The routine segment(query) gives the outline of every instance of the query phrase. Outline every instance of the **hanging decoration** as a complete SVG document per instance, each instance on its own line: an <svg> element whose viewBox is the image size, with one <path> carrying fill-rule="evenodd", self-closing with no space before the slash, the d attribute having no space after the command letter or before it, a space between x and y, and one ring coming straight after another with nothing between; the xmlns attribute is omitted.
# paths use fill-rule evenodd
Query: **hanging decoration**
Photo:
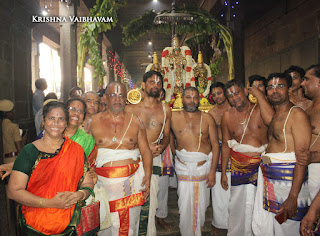
<svg viewBox="0 0 320 236"><path fill-rule="evenodd" d="M175 12L185 13L194 17L192 23L185 23L181 22L174 25L175 33L182 35L193 34L194 36L184 41L189 46L193 44L198 44L206 40L208 36L212 36L219 35L219 37L222 41L226 50L227 54L228 61L229 67L229 74L230 80L234 78L233 46L233 41L232 34L230 29L220 24L217 20L213 19L211 15L207 11L200 9L195 10L178 10ZM124 36L122 40L125 45L128 46L139 40L138 39L142 36L148 32L153 31L161 33L171 34L172 29L170 24L150 24L158 15L162 15L166 13L171 13L168 11L163 11L158 14L153 11L147 11L145 14L131 21L126 25L122 27Z"/></svg>
<svg viewBox="0 0 320 236"><path fill-rule="evenodd" d="M123 81L124 75L123 69L122 67L122 63L118 60L120 59L115 58L115 56L113 52L111 51L109 51L110 56L108 57L109 67L112 70L116 72L117 76L119 76Z"/></svg>
<svg viewBox="0 0 320 236"><path fill-rule="evenodd" d="M107 17L112 18L112 22L108 23L102 22L87 22L82 25L81 29L80 38L77 49L78 81L78 86L82 88L84 84L83 77L83 70L85 62L85 56L87 52L91 58L88 59L88 63L94 67L94 72L93 77L99 79L99 85L101 86L103 83L103 78L106 74L103 64L103 61L100 53L98 39L101 33L111 30L112 27L115 27L118 20L117 16L116 11L122 7L126 4L126 0L96 0L96 5L92 8L91 8L89 17Z"/></svg>

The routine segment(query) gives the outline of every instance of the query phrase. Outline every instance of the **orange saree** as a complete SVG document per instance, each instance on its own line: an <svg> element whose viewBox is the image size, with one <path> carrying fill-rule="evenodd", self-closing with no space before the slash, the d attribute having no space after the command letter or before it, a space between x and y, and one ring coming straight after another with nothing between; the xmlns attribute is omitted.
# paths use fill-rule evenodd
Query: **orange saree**
<svg viewBox="0 0 320 236"><path fill-rule="evenodd" d="M85 157L84 152L81 146L68 138L65 137L64 143L58 154L51 158L42 157L30 177L26 190L35 195L43 198L50 199L54 197L59 192L69 191L74 192L76 191L80 180L83 175ZM27 225L44 234L49 235L62 233L66 228L70 222L74 211L75 205L68 209L46 208L41 208L21 206L22 213Z"/></svg>

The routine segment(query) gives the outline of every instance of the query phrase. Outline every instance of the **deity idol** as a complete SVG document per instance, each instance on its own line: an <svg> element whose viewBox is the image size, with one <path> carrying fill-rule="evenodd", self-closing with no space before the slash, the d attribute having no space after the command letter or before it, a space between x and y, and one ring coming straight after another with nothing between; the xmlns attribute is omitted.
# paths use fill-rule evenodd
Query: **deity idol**
<svg viewBox="0 0 320 236"><path fill-rule="evenodd" d="M209 95L211 83L211 71L208 65L203 62L203 57L201 51L199 51L198 58L198 62L192 67L192 71L191 86L195 87L199 90L200 98L206 97Z"/></svg>
<svg viewBox="0 0 320 236"><path fill-rule="evenodd" d="M145 71L146 72L150 71L151 70L157 71L161 73L164 78L165 74L165 70L162 67L158 60L158 57L156 52L154 52L153 57L153 61L152 65L151 62L147 67Z"/></svg>
<svg viewBox="0 0 320 236"><path fill-rule="evenodd" d="M172 40L172 47L167 47L163 50L162 55L162 67L165 71L164 82L164 87L166 91L166 102L170 102L173 97L176 98L181 96L184 88L190 86L192 60L192 56L191 51L189 47L185 46L180 47L179 42L177 35L175 35Z"/></svg>

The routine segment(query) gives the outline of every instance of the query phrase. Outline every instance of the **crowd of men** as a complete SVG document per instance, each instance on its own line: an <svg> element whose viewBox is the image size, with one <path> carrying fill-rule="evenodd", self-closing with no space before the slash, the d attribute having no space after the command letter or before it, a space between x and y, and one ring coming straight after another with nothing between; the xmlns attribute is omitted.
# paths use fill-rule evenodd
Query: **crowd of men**
<svg viewBox="0 0 320 236"><path fill-rule="evenodd" d="M319 103L320 93L320 65L314 65L305 70L293 65L283 73L271 73L267 78L257 75L250 76L248 86L237 80L231 80L225 84L218 82L211 85L210 95L215 105L208 113L198 110L200 98L198 90L193 87L185 88L182 95L184 110L172 112L169 106L163 103L160 98L163 91L163 78L159 72L151 71L144 74L142 84L143 100L137 105L126 105L126 87L119 82L109 83L101 97L95 92L83 93L79 87L70 91L70 96L80 96L86 104L86 113L82 128L94 138L98 152L94 164L98 180L97 185L105 189L108 196L110 211L111 227L100 231L98 235L156 235L156 222L169 231L172 227L162 220L167 216L168 180L163 178L168 166L164 164L165 156L174 157L175 171L178 182L178 204L180 216L180 235L201 235L201 229L204 225L206 209L209 205L211 191L213 214L213 235L217 235L220 229L227 229L230 236L271 235L304 235L313 235L313 225L317 218L320 207L320 173L319 169L320 155L320 125L319 121L320 111ZM128 173L121 169L128 165ZM0 170L7 170L1 165ZM125 199L126 204L121 205Z"/></svg>

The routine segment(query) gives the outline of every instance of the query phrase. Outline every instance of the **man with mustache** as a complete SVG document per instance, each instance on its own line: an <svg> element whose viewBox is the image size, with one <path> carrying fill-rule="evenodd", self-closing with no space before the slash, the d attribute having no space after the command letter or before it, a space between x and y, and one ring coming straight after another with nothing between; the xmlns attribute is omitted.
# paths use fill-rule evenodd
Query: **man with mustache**
<svg viewBox="0 0 320 236"><path fill-rule="evenodd" d="M267 122L263 119L262 114L261 107L250 103L248 99L248 92L244 85L239 81L235 80L231 80L226 83L224 90L226 96L232 108L224 113L221 124L222 130L222 148L221 152L222 158L221 185L226 191L229 187L226 171L229 159L231 156L231 187L230 191L231 195L229 205L228 235L232 236L244 235L248 236L253 235L251 225L254 200L256 189L256 185L259 163L260 165L260 155L265 150L267 142Z"/></svg>
<svg viewBox="0 0 320 236"><path fill-rule="evenodd" d="M151 178L150 197L150 206L147 204L142 207L140 222L140 229L139 234L144 236L147 232L147 235L155 236L156 234L155 220L156 210L158 206L157 196L159 189L159 177L162 173L162 165L161 154L165 149L169 143L170 131L171 109L159 100L160 92L163 85L163 78L160 72L151 70L145 73L143 77L142 87L144 92L143 99L139 104L133 105L128 105L126 108L126 112L132 112L140 118L146 129L147 137L150 149L151 149L153 157L153 173ZM163 227L168 227L164 221L160 222Z"/></svg>
<svg viewBox="0 0 320 236"><path fill-rule="evenodd" d="M259 171L257 191L254 208L253 225L252 224L255 235L295 235L299 235L300 221L305 214L308 207L308 201L309 195L306 180L306 169L309 159L308 155L311 137L311 126L308 118L305 112L299 107L290 102L289 97L289 89L292 85L292 79L289 74L277 73L273 73L268 76L267 83L267 95L268 99L275 109L275 113L268 129L268 146L265 152L262 156L262 162Z"/></svg>
<svg viewBox="0 0 320 236"><path fill-rule="evenodd" d="M171 127L176 139L176 153L175 166L178 182L178 204L180 216L180 231L182 236L201 235L201 229L205 221L205 213L210 201L210 189L215 183L215 174L218 161L219 151L219 146L217 128L214 120L212 116L204 112L198 111L199 103L199 93L196 87L188 87L184 90L182 95L184 110L182 111L173 112L172 116Z"/></svg>
<svg viewBox="0 0 320 236"><path fill-rule="evenodd" d="M108 110L99 113L92 117L92 122L90 122L88 133L94 137L98 150L97 158L95 162L95 171L98 176L97 188L105 188L109 200L111 223L111 227L107 229L100 231L98 235L136 235L139 225L139 217L141 208L149 194L150 181L152 170L152 155L147 140L146 131L140 119L132 113L124 111L126 103L126 90L124 85L119 82L113 82L107 85L106 91ZM100 213L103 222L106 213L105 208L101 204ZM142 158L142 163L140 157L140 153Z"/></svg>
<svg viewBox="0 0 320 236"><path fill-rule="evenodd" d="M301 223L301 231L302 235L313 235L312 230L313 224L317 218L320 205L319 203L320 197L319 191L320 187L320 177L319 173L320 163L320 138L319 140L320 132L320 88L320 65L312 65L306 69L306 73L301 84L305 94L312 99L312 105L306 111L306 112L310 119L312 130L312 138L310 148L310 159L311 164L309 164L308 169L308 185L310 196L313 201L306 216L304 218Z"/></svg>
<svg viewBox="0 0 320 236"><path fill-rule="evenodd" d="M221 156L220 154L216 175L216 184L211 188L212 195L212 199L213 217L212 224L213 228L212 230L212 234L218 234L219 229L228 229L228 208L230 196L230 189L224 190L221 185ZM231 108L228 101L224 94L224 84L220 82L216 82L210 86L210 91L212 98L216 105L208 112L214 119L217 126L220 148L222 143L222 138L221 123L222 117L225 112ZM231 168L231 163L229 160L227 171L228 179L231 185Z"/></svg>

